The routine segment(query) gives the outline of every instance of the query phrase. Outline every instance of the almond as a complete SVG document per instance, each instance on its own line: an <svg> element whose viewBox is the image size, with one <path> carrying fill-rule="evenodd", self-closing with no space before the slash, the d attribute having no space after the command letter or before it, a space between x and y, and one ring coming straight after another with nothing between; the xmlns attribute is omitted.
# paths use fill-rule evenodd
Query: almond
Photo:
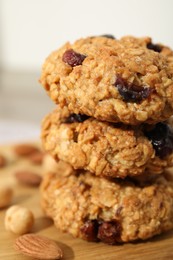
<svg viewBox="0 0 173 260"><path fill-rule="evenodd" d="M15 155L26 157L24 156L28 156L34 153L39 151L39 150L36 146L29 144L19 144L14 146L14 152L17 154Z"/></svg>
<svg viewBox="0 0 173 260"><path fill-rule="evenodd" d="M27 256L29 256L38 259L43 259L50 260L57 259L61 259L63 255L61 248L58 246L56 242L46 237L34 234L27 234L17 238L15 241L14 248L21 253Z"/></svg>
<svg viewBox="0 0 173 260"><path fill-rule="evenodd" d="M31 171L24 170L20 170L15 173L15 177L16 177L19 183L31 186L39 186L42 180L42 177L35 173Z"/></svg>
<svg viewBox="0 0 173 260"><path fill-rule="evenodd" d="M2 155L0 155L0 168L4 167L5 166L7 162L4 156Z"/></svg>
<svg viewBox="0 0 173 260"><path fill-rule="evenodd" d="M9 206L10 202L11 203L13 196L13 190L12 188L5 185L4 187L4 184L1 184L0 187L0 209L5 207Z"/></svg>
<svg viewBox="0 0 173 260"><path fill-rule="evenodd" d="M34 164L38 165L42 164L45 154L43 152L39 151L35 152L28 156L28 159Z"/></svg>

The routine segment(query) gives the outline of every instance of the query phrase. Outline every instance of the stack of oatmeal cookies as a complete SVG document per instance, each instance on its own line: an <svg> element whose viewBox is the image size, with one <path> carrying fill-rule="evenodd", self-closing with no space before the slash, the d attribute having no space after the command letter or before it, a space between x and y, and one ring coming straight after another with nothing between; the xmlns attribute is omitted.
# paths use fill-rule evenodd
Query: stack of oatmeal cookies
<svg viewBox="0 0 173 260"><path fill-rule="evenodd" d="M44 149L57 161L56 165L49 164L48 173L45 177L41 187L42 205L47 215L53 218L58 229L89 241L100 241L110 244L132 241L139 239L145 239L173 228L173 179L166 169L173 165L173 130L170 117L173 113L173 53L171 49L160 44L153 44L149 37L144 38L124 37L117 41L111 34L97 37L90 37L78 40L73 44L68 43L48 57L44 64L40 81L53 101L57 104L57 108L44 119L42 126L42 140Z"/></svg>

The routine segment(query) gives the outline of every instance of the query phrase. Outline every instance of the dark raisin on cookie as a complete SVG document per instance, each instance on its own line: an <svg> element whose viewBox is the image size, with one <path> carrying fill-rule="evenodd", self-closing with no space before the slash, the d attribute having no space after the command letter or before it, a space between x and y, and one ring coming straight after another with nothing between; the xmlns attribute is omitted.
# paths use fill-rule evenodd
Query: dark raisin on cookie
<svg viewBox="0 0 173 260"><path fill-rule="evenodd" d="M100 36L103 37L112 39L116 39L113 35L109 34L104 34Z"/></svg>
<svg viewBox="0 0 173 260"><path fill-rule="evenodd" d="M73 114L75 113L72 114L68 117L64 119L63 123L69 123L82 122L88 119L90 117L84 114Z"/></svg>
<svg viewBox="0 0 173 260"><path fill-rule="evenodd" d="M97 236L98 232L98 224L97 220L87 220L83 226L81 227L81 231L83 238L84 239L88 241L95 242L99 241L98 240Z"/></svg>
<svg viewBox="0 0 173 260"><path fill-rule="evenodd" d="M151 42L147 44L147 48L156 52L160 53L162 49L162 47L161 46L157 44L154 44Z"/></svg>
<svg viewBox="0 0 173 260"><path fill-rule="evenodd" d="M160 158L164 158L165 157L173 152L173 129L168 125L164 123L157 123L153 129L149 131L146 131L145 134L148 137L152 144L156 152L156 155L160 157Z"/></svg>
<svg viewBox="0 0 173 260"><path fill-rule="evenodd" d="M82 64L82 63L86 57L85 55L75 52L73 49L70 49L66 51L65 52L62 57L63 62L64 62L73 67L77 66Z"/></svg>
<svg viewBox="0 0 173 260"><path fill-rule="evenodd" d="M120 76L117 76L116 83L115 81L115 85L117 88L119 93L123 98L124 101L129 102L135 102L137 103L149 97L151 92L151 89L145 86L140 86L136 85L133 83L129 83Z"/></svg>
<svg viewBox="0 0 173 260"><path fill-rule="evenodd" d="M113 245L114 244L115 244L120 241L121 228L120 223L116 221L106 221L101 224L100 225L98 231L98 237L102 242Z"/></svg>

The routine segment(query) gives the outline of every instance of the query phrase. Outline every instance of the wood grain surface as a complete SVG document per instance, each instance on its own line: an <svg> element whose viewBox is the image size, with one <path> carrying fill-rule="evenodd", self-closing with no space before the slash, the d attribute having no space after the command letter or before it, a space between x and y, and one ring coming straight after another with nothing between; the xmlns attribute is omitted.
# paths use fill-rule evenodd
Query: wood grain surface
<svg viewBox="0 0 173 260"><path fill-rule="evenodd" d="M114 260L118 259L122 260L137 259L153 259L166 259L170 260L173 259L173 231L157 236L152 239L143 242L131 243L113 246L106 245L102 243L90 243L79 239L75 239L70 235L62 233L55 228L52 221L46 217L44 215L40 207L39 198L39 189L37 188L29 187L18 184L13 174L19 169L32 169L42 175L42 167L33 165L26 160L16 160L13 156L11 152L9 152L9 147L0 147L0 153L5 151L6 154L12 158L8 166L0 169L0 184L5 185L7 184L12 186L14 190L14 196L12 204L19 204L31 209L35 217L35 223L32 232L43 235L56 241L62 249L64 253L63 260L73 260L71 259L80 260ZM33 259L22 255L21 255L13 249L14 240L18 236L4 230L4 218L6 209L4 209L0 211L0 260L22 260Z"/></svg>

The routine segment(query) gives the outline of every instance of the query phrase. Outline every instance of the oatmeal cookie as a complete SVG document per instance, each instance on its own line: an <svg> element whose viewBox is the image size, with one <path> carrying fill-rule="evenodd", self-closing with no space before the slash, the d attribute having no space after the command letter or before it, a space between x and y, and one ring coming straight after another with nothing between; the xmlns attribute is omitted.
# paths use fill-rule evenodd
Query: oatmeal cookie
<svg viewBox="0 0 173 260"><path fill-rule="evenodd" d="M55 173L50 167L51 172L45 176L41 188L41 201L42 207L46 214L54 220L55 225L58 229L71 234L75 237L79 237L89 241L101 241L110 244L114 244L118 242L127 242L140 239L144 240L173 228L173 180L167 180L166 176L160 175L153 181L141 184L125 180L116 180L112 181L108 179L96 177L89 173L83 170L74 171L70 165L60 161L57 165Z"/></svg>
<svg viewBox="0 0 173 260"><path fill-rule="evenodd" d="M169 47L164 45L160 43L153 43L151 37L143 37L139 38L132 36L125 36L120 39L121 42L122 40L123 44L127 44L127 48L129 46L136 47L140 45L144 47L159 53L167 57L169 62L173 64L173 51Z"/></svg>
<svg viewBox="0 0 173 260"><path fill-rule="evenodd" d="M150 172L158 174L163 172L164 168L173 164L173 129L166 124L160 123L153 128L145 130L140 127L133 127L126 125L104 122L99 121L91 117L79 114L70 114L67 108L65 106L63 109L58 108L45 118L42 125L42 141L44 149L51 154L54 158L63 160L71 164L76 169L83 169L88 170L98 176L107 176L123 178L127 176L134 176L144 174L146 170Z"/></svg>
<svg viewBox="0 0 173 260"><path fill-rule="evenodd" d="M170 49L170 54L165 54L164 47L161 53L151 48L147 48L144 40L135 41L124 39L119 40L103 37L89 37L77 41L73 44L67 43L58 50L52 53L46 60L43 66L40 81L52 99L62 107L66 105L71 113L79 114L79 113L91 116L103 121L116 122L122 122L126 124L136 125L145 122L151 124L166 120L173 114L173 74L172 65L167 57L172 55Z"/></svg>

